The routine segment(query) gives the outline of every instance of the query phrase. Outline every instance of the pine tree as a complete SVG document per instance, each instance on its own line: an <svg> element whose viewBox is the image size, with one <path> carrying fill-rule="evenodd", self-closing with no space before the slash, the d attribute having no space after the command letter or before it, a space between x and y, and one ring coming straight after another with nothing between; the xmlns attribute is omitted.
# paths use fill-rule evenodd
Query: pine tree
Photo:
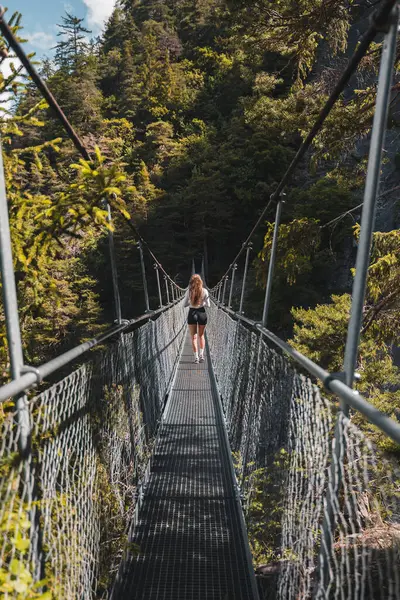
<svg viewBox="0 0 400 600"><path fill-rule="evenodd" d="M56 24L60 30L57 35L64 38L55 45L55 62L57 67L69 73L77 72L82 65L82 62L89 51L89 45L85 34L89 34L92 32L81 24L84 20L70 14L66 11L66 17L62 17L62 24Z"/></svg>

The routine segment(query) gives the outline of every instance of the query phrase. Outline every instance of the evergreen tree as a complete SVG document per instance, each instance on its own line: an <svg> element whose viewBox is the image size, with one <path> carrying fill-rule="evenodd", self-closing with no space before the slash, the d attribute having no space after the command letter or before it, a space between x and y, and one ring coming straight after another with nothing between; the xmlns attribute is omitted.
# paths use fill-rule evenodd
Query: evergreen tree
<svg viewBox="0 0 400 600"><path fill-rule="evenodd" d="M66 11L66 16L62 18L62 24L56 24L60 30L56 36L64 38L55 45L55 62L57 67L69 73L77 72L80 68L85 58L89 51L89 46L86 35L92 32L81 24L85 20L72 15Z"/></svg>

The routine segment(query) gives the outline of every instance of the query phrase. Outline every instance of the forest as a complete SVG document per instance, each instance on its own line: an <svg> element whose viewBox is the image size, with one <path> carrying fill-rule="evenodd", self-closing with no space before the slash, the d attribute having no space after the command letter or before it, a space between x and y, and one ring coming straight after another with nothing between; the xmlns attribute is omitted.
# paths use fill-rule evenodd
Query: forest
<svg viewBox="0 0 400 600"><path fill-rule="evenodd" d="M55 55L36 66L83 141L94 160L81 160L37 90L17 64L8 76L0 75L2 98L1 132L25 357L28 364L39 364L106 327L113 318L109 267L106 253L107 225L104 199L112 205L123 312L127 318L144 312L136 234L128 222L132 220L175 280L186 287L192 259L205 260L207 284L215 285L238 250L310 128L368 23L375 3L368 0L220 0L119 0L100 37L92 38L82 19L68 12L61 16ZM375 41L286 190L269 327L330 371L341 371L370 134L373 117L381 43ZM395 359L400 335L400 245L398 199L400 158L399 154L398 77L393 85L378 212L359 357L360 391L389 416L400 418L400 371ZM260 315L272 238L274 208L255 236L245 313L256 318ZM2 380L10 377L3 311L0 318ZM23 14L8 14L14 33L24 42ZM378 445L395 452L395 445L368 426ZM1 40L1 62L13 58L5 40ZM155 281L150 281L151 303L157 304ZM153 264L147 263L149 279L154 278Z"/></svg>

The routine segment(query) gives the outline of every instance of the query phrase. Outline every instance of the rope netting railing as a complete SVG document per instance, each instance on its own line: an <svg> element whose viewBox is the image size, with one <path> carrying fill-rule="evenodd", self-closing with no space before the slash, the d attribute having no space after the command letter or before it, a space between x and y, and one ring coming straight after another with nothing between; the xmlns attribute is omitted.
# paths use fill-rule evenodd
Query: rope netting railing
<svg viewBox="0 0 400 600"><path fill-rule="evenodd" d="M13 402L0 406L0 526L2 533L0 549L0 586L2 598L47 598L42 589L47 589L48 597L89 599L105 597L127 545L128 533L138 507L138 488L144 477L165 399L185 332L182 301L130 333L121 335L118 340L54 385L25 404L32 430L30 454L24 458L18 453L21 428L18 424ZM44 576L45 583L34 584Z"/></svg>
<svg viewBox="0 0 400 600"><path fill-rule="evenodd" d="M235 319L213 303L208 328L208 337L219 389L222 396L229 435L245 500L245 509L253 554L265 564L265 597L285 600L289 598L314 598L391 599L400 598L400 470L396 461L390 462L377 451L359 428L322 395L319 388L308 378L296 371L290 360L271 347L266 340L260 338L260 332ZM323 535L324 519L331 511L335 517L329 519L328 538ZM259 345L260 356L258 373L256 368ZM335 436L335 422L340 434ZM337 453L338 440L343 440Z"/></svg>

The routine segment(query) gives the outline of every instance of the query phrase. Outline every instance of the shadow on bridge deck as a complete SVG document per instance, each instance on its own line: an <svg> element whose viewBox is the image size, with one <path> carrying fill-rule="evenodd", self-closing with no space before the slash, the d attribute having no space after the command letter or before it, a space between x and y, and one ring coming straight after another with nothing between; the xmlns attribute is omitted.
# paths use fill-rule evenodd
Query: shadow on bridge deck
<svg viewBox="0 0 400 600"><path fill-rule="evenodd" d="M249 558L248 543L244 533L241 509L237 500L232 472L230 451L227 446L221 409L208 362L194 365L190 342L187 337L170 396L165 411L152 462L150 476L144 491L144 497L137 524L130 541L139 547L138 555L131 554L123 565L111 597L117 600L257 600L256 586Z"/></svg>

